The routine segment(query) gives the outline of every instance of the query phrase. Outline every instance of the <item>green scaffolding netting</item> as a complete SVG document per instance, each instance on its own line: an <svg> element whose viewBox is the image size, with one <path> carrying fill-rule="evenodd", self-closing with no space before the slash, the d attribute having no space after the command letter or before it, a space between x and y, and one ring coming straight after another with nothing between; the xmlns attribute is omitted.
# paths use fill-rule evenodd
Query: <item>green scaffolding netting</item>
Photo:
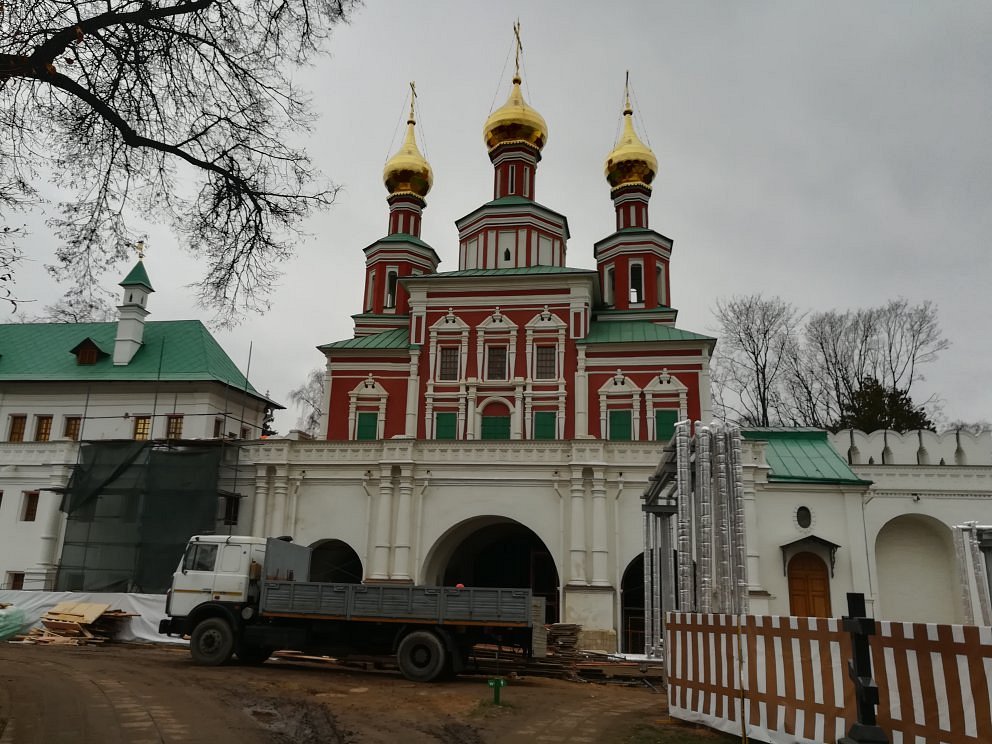
<svg viewBox="0 0 992 744"><path fill-rule="evenodd" d="M80 458L63 499L62 509L67 515L62 553L56 580L56 590L164 593L170 586L172 574L191 534L214 532L217 522L220 471L225 449L215 443L168 443L144 441L85 442L81 447Z"/></svg>

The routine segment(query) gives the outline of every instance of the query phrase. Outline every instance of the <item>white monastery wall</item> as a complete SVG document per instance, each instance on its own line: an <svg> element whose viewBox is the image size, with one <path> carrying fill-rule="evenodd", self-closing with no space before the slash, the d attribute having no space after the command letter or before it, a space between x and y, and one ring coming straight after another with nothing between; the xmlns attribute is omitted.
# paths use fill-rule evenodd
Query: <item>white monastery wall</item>
<svg viewBox="0 0 992 744"><path fill-rule="evenodd" d="M940 465L942 460L944 465L992 465L992 433L973 434L963 431L939 434L929 431L912 431L901 434L897 432L884 430L867 433L857 430L848 429L827 435L838 453L852 465Z"/></svg>

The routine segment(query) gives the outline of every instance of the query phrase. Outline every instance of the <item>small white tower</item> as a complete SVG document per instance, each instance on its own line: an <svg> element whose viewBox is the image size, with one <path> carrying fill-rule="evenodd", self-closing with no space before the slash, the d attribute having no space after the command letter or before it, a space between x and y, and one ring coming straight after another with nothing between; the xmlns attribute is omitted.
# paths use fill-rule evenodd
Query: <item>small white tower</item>
<svg viewBox="0 0 992 744"><path fill-rule="evenodd" d="M128 364L142 345L145 318L150 312L145 308L148 296L153 290L143 264L141 248L139 243L139 261L120 284L123 289L122 301L118 308L118 323L113 356L114 366L123 366Z"/></svg>

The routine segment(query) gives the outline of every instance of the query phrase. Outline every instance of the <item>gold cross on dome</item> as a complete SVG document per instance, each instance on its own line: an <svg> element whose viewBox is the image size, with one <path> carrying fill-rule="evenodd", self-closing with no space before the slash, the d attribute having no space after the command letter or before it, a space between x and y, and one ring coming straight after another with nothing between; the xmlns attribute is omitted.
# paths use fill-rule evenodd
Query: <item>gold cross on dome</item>
<svg viewBox="0 0 992 744"><path fill-rule="evenodd" d="M143 260L146 248L144 239L142 239L137 241L133 247L137 251L139 260Z"/></svg>
<svg viewBox="0 0 992 744"><path fill-rule="evenodd" d="M522 44L520 34L520 22L518 18L513 27L513 32L514 30L516 49L515 54L515 77L520 78L520 55L522 51Z"/></svg>
<svg viewBox="0 0 992 744"><path fill-rule="evenodd" d="M413 122L415 114L414 115L415 100L417 96L415 85L415 81L412 81L409 83L411 91L410 114L409 119Z"/></svg>

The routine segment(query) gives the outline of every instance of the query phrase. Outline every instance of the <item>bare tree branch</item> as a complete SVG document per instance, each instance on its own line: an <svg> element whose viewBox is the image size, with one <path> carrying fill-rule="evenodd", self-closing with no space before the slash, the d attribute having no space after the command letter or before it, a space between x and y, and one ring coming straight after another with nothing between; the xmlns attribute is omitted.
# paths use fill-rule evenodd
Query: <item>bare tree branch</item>
<svg viewBox="0 0 992 744"><path fill-rule="evenodd" d="M277 264L291 255L301 223L312 211L332 204L338 188L322 179L303 150L291 146L292 134L307 129L313 120L306 98L292 85L293 70L320 50L334 24L348 20L358 0L38 0L28 3L0 3L0 160L18 174L43 175L74 194L52 222L63 241L51 274L79 285L96 279L125 255L123 247L135 239L126 225L131 214L169 222L193 254L207 260L207 273L198 283L201 302L226 319L240 318L246 311L262 309L278 275ZM26 194L33 187L27 177L16 182L15 194Z"/></svg>

